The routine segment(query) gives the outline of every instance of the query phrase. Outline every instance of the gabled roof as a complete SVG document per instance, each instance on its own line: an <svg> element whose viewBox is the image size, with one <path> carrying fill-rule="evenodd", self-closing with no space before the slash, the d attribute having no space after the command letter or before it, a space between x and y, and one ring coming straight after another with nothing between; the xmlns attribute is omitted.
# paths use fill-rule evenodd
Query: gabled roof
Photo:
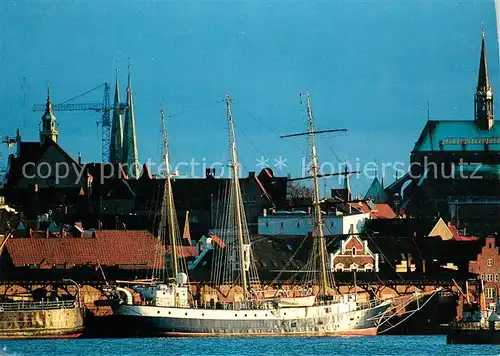
<svg viewBox="0 0 500 356"><path fill-rule="evenodd" d="M400 237L427 236L435 225L438 219L395 219L371 219L367 220L364 226L365 231L371 236L375 235L387 237L387 236Z"/></svg>
<svg viewBox="0 0 500 356"><path fill-rule="evenodd" d="M396 214L392 208L387 204L375 204L368 201L368 202L351 203L352 207L358 210L363 213L369 213L372 220L373 219L392 219L396 218Z"/></svg>
<svg viewBox="0 0 500 356"><path fill-rule="evenodd" d="M84 265L121 266L134 269L150 269L154 267L154 259L156 248L156 239L149 231L127 230L99 230L95 232L95 237L80 238L71 236L60 238L35 237L31 238L10 238L5 247L6 251L15 267L22 267L28 265L40 265L44 260L51 265Z"/></svg>
<svg viewBox="0 0 500 356"><path fill-rule="evenodd" d="M24 165L28 163L36 163L40 161L47 150L51 147L53 147L63 155L69 163L79 168L81 166L58 144L51 140L46 140L44 144L37 142L22 142L18 143L19 147L19 156L11 158L9 171L7 174L7 182L10 187L15 187L22 177L22 170Z"/></svg>
<svg viewBox="0 0 500 356"><path fill-rule="evenodd" d="M500 125L494 125L490 130L481 130L475 121L455 120L438 121L434 120L429 120L426 124L420 135L413 149L414 152L431 151L484 151L485 143L488 142L488 151L500 151Z"/></svg>
<svg viewBox="0 0 500 356"><path fill-rule="evenodd" d="M377 177L375 177L365 195L364 199L369 199L376 203L380 204L387 203L388 199L388 198L381 183L380 182Z"/></svg>

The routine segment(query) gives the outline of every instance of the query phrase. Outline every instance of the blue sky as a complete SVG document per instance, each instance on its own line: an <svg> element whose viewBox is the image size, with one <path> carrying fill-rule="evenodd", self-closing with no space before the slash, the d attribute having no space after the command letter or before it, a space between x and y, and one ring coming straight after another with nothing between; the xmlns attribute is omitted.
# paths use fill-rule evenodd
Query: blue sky
<svg viewBox="0 0 500 356"><path fill-rule="evenodd" d="M118 68L124 97L128 57L131 57L135 108L140 161L159 161L160 143L160 102L166 106L173 164L193 159L197 162L227 162L228 150L224 100L225 92L231 93L239 153L245 171L258 169L256 159L265 156L272 167L281 156L287 167L273 168L276 174L300 175L306 144L304 139L281 140L278 135L303 131L306 127L305 112L297 94L308 91L311 97L317 129L348 128L348 135L330 134L318 140L320 160L329 162L336 167L346 159L353 163L408 162L411 149L426 121L429 100L431 119L472 119L480 49L481 26L486 27L490 73L498 98L498 50L493 0L349 1L190 1L155 2L119 1L22 1L0 0L0 29L1 51L0 74L0 131L12 136L19 127L24 140L37 140L40 114L31 112L31 104L44 102L48 82L54 103L63 101L107 81L114 83L114 69ZM92 112L57 112L61 145L74 157L81 151L86 162L100 160L100 131L95 127L100 115ZM364 193L369 183L367 178L358 178L351 183L355 194ZM79 102L100 102L103 94L100 90L81 98ZM2 146L2 163L6 164L8 149ZM337 185L336 181L328 181L328 188ZM201 175L203 170L198 166L194 174Z"/></svg>

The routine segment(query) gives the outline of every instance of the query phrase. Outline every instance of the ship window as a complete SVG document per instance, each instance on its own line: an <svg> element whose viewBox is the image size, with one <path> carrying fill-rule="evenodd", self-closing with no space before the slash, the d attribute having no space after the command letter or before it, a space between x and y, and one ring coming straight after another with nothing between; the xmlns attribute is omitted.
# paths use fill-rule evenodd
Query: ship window
<svg viewBox="0 0 500 356"><path fill-rule="evenodd" d="M235 314L235 318L236 317L239 315Z"/></svg>
<svg viewBox="0 0 500 356"><path fill-rule="evenodd" d="M160 314L160 311L158 309L157 314Z"/></svg>
<svg viewBox="0 0 500 356"><path fill-rule="evenodd" d="M300 228L300 222L297 222L297 228Z"/></svg>
<svg viewBox="0 0 500 356"><path fill-rule="evenodd" d="M488 267L492 267L493 265L493 259L491 258L490 257L487 261L487 265Z"/></svg>
<svg viewBox="0 0 500 356"><path fill-rule="evenodd" d="M247 317L247 314L244 314L245 317Z"/></svg>
<svg viewBox="0 0 500 356"><path fill-rule="evenodd" d="M204 316L204 313L202 313L202 316Z"/></svg>
<svg viewBox="0 0 500 356"><path fill-rule="evenodd" d="M270 227L269 226L268 222L266 222L265 225L266 228Z"/></svg>
<svg viewBox="0 0 500 356"><path fill-rule="evenodd" d="M282 221L280 224L281 229L282 228L284 228L284 225Z"/></svg>
<svg viewBox="0 0 500 356"><path fill-rule="evenodd" d="M185 315L187 316L188 314L186 311Z"/></svg>
<svg viewBox="0 0 500 356"><path fill-rule="evenodd" d="M168 313L169 314L171 314L170 310Z"/></svg>
<svg viewBox="0 0 500 356"><path fill-rule="evenodd" d="M254 314L255 317L257 317L257 314Z"/></svg>

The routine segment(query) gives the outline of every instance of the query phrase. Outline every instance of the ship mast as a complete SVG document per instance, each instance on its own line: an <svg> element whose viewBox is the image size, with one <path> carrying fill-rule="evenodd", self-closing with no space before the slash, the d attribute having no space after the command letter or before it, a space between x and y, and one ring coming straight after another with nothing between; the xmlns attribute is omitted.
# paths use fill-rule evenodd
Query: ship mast
<svg viewBox="0 0 500 356"><path fill-rule="evenodd" d="M326 269L326 255L325 257L326 246L323 228L323 222L321 212L319 193L318 173L319 169L316 147L315 131L310 100L310 95L306 92L306 106L308 121L308 129L311 148L313 188L313 201L314 223L314 230L313 237L319 239L319 245L318 243L320 262L320 268L321 274L319 295L326 295L328 286L328 283Z"/></svg>
<svg viewBox="0 0 500 356"><path fill-rule="evenodd" d="M247 283L246 268L244 252L244 245L243 228L241 204L241 193L238 176L239 170L239 163L238 163L233 119L231 109L231 100L229 94L226 94L227 117L229 122L230 139L232 163L231 165L232 175L232 181L235 197L235 216L237 233L238 253L239 264L241 272L241 277L243 292L243 300L247 300Z"/></svg>
<svg viewBox="0 0 500 356"><path fill-rule="evenodd" d="M173 213L174 205L171 181L171 177L169 161L168 138L165 121L165 112L162 107L161 112L162 129L164 156L164 161L166 172L166 181L165 186L164 205L166 202L166 211L168 215L169 238L170 242L172 258L173 277L176 278L179 272L177 250L177 243L175 235L175 228L176 224L174 215ZM161 213L165 215L165 210Z"/></svg>

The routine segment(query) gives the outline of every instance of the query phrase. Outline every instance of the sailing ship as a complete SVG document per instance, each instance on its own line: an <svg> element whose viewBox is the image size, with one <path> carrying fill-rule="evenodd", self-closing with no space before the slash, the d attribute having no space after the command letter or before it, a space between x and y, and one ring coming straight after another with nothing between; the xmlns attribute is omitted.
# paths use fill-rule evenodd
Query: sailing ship
<svg viewBox="0 0 500 356"><path fill-rule="evenodd" d="M159 234L168 231L172 270L174 278L169 281L154 280L132 287L142 300L137 301L132 292L125 288L117 288L122 297L120 303L114 307L114 314L122 328L130 328L135 335L189 336L312 335L375 335L380 321L391 306L392 302L377 300L366 302L358 301L355 294L335 294L331 288L333 277L331 269L327 269L326 245L321 214L318 179L318 160L316 151L315 132L309 95L305 96L308 119L308 130L307 135L310 140L314 194L314 246L309 265L312 274L318 277L319 290L317 294L269 299L258 297L263 291L257 274L238 175L239 165L230 97L227 93L225 100L229 130L232 175L224 201L228 203L226 212L217 231L226 246L212 256L212 281L221 285L239 285L240 295L230 302L218 302L202 306L190 297L187 270L181 266L183 260L179 255L179 233L173 198L169 165L168 139L164 128L164 163L167 168ZM162 110L162 120L164 124L164 115Z"/></svg>

